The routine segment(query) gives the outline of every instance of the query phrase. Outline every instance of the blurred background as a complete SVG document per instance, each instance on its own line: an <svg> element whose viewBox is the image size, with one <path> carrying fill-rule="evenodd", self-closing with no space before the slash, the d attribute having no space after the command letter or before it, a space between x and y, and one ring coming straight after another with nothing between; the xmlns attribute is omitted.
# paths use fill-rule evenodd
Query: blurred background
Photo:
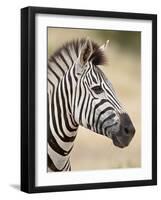
<svg viewBox="0 0 161 200"><path fill-rule="evenodd" d="M105 40L110 40L108 51L106 52L108 60L108 64L105 66L100 66L112 84L120 101L131 118L136 130L136 134L128 147L121 149L113 145L112 140L100 135L80 126L79 128L74 147L71 154L71 160L72 170L93 170L104 169L127 168L136 168L141 167L141 94L141 33L139 32L124 31L102 30L73 29L66 28L48 28L48 57L58 48L66 42L77 38L87 37L101 45L107 41Z"/></svg>

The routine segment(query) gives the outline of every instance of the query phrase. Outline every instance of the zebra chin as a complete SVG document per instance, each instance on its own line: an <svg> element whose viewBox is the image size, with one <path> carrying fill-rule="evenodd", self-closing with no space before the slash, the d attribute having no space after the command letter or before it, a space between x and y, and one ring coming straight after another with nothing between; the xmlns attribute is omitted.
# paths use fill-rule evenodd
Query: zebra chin
<svg viewBox="0 0 161 200"><path fill-rule="evenodd" d="M114 145L120 148L122 148L127 147L130 143L132 139L132 136L131 138L127 137L118 137L114 135L112 135L112 140Z"/></svg>

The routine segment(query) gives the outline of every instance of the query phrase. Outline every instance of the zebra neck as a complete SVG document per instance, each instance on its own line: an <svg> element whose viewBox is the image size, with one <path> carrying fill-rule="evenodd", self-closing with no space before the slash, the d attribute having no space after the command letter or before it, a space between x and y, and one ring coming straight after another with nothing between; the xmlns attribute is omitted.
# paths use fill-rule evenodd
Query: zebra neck
<svg viewBox="0 0 161 200"><path fill-rule="evenodd" d="M52 132L48 131L48 167L53 171L70 171L71 169L70 161L70 157L74 144L74 140L76 136L77 132L76 130L74 136L70 137L67 136L67 135L63 137L62 138L61 133L55 133L57 132L50 133Z"/></svg>
<svg viewBox="0 0 161 200"><path fill-rule="evenodd" d="M70 170L71 166L70 165L70 154L72 150L77 132L78 125L73 123L72 118L68 104L65 99L64 92L62 91L63 87L61 82L56 86L52 85L49 81L48 83L48 106L49 110L48 119L49 123L48 128L48 165L51 170L56 171L66 171Z"/></svg>
<svg viewBox="0 0 161 200"><path fill-rule="evenodd" d="M72 98L74 90L75 80L73 73L72 67L74 60L71 59L75 58L72 55L72 58L66 57L66 61L63 57L51 57L48 63L48 100L49 114L48 119L49 123L48 128L48 167L53 171L68 171L71 169L70 162L70 156L74 143L75 138L77 133L78 125L75 121L73 116L72 105Z"/></svg>

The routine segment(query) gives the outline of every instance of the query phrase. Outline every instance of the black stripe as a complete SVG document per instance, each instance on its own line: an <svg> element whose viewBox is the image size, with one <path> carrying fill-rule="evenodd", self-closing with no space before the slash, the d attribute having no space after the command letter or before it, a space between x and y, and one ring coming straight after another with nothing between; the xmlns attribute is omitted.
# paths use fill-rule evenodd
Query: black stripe
<svg viewBox="0 0 161 200"><path fill-rule="evenodd" d="M58 130L55 119L54 118L54 112L55 114L54 107L54 93L52 93L51 100L51 111L52 119L52 123L56 133L59 137L59 139L60 137L62 141L66 141L65 140L58 132Z"/></svg>
<svg viewBox="0 0 161 200"><path fill-rule="evenodd" d="M86 90L85 85L86 84L82 83L83 84L85 93L83 99L82 104L80 109L79 118L79 122L83 123L82 122L82 111L85 105L86 94ZM87 106L87 105L86 104L86 106Z"/></svg>
<svg viewBox="0 0 161 200"><path fill-rule="evenodd" d="M107 103L107 100L103 99L96 105L95 105L93 113L93 117L92 124L94 124L95 116L97 108L105 103Z"/></svg>
<svg viewBox="0 0 161 200"><path fill-rule="evenodd" d="M67 117L67 112L66 114L67 111L65 103L65 100L63 92L62 82L60 82L60 90L62 102L62 106L61 110L63 114L64 118L65 125L67 129L71 132L76 131L78 127L74 128L71 128L69 124L69 120L68 122L69 119Z"/></svg>
<svg viewBox="0 0 161 200"><path fill-rule="evenodd" d="M93 98L90 105L89 104L90 108L88 114L88 118L87 121L89 125L90 123L90 119L92 107L92 104L95 99ZM94 116L94 113L93 114Z"/></svg>
<svg viewBox="0 0 161 200"><path fill-rule="evenodd" d="M96 98L93 94L91 90L89 85L85 82L84 82L87 87L89 92L94 99L96 99Z"/></svg>
<svg viewBox="0 0 161 200"><path fill-rule="evenodd" d="M51 79L47 79L53 87L54 89L55 87L55 85L49 80Z"/></svg>
<svg viewBox="0 0 161 200"><path fill-rule="evenodd" d="M116 125L118 122L113 123L115 124L110 125L105 128L105 133L107 132L108 129ZM106 135L108 134L105 134L105 136Z"/></svg>
<svg viewBox="0 0 161 200"><path fill-rule="evenodd" d="M71 110L71 106L69 102L69 95L67 85L65 82L65 79L63 82L66 96L67 96L66 100L70 114L72 111Z"/></svg>
<svg viewBox="0 0 161 200"><path fill-rule="evenodd" d="M109 89L115 98L115 94L113 90L112 86L110 82L106 77L105 75L99 67L96 67L99 73L97 74L100 76L100 80L102 80L102 78L105 84Z"/></svg>
<svg viewBox="0 0 161 200"><path fill-rule="evenodd" d="M62 72L64 76L65 71L64 70L61 66L57 61L55 57L52 56L51 59L52 63L53 61L56 66L57 64L58 69L59 68Z"/></svg>
<svg viewBox="0 0 161 200"><path fill-rule="evenodd" d="M71 165L69 165L68 170L71 171Z"/></svg>
<svg viewBox="0 0 161 200"><path fill-rule="evenodd" d="M100 125L100 130L102 130L103 124L107 121L115 117L116 116L115 113L112 113L112 114L103 120ZM114 125L113 123L112 125Z"/></svg>
<svg viewBox="0 0 161 200"><path fill-rule="evenodd" d="M64 49L69 57L72 63L73 66L74 61L72 57L68 48L66 46Z"/></svg>
<svg viewBox="0 0 161 200"><path fill-rule="evenodd" d="M56 172L60 172L61 170L58 169L54 164L49 155L47 157L48 166L51 170Z"/></svg>
<svg viewBox="0 0 161 200"><path fill-rule="evenodd" d="M70 165L70 161L68 157L68 159L62 168L60 169L57 168L52 160L49 155L49 153L47 157L48 166L52 171L59 172L63 171L67 166L67 170L68 169Z"/></svg>
<svg viewBox="0 0 161 200"><path fill-rule="evenodd" d="M105 79L107 77L102 77L104 81L103 87L105 83L105 85L106 85L111 94L112 98L116 98L116 95L111 83L110 82L109 80ZM107 90L106 87L105 89ZM118 104L119 104L119 103L118 102Z"/></svg>
<svg viewBox="0 0 161 200"><path fill-rule="evenodd" d="M87 114L87 110L90 102L89 99L90 101L90 96L88 96L87 104L85 110L85 118Z"/></svg>
<svg viewBox="0 0 161 200"><path fill-rule="evenodd" d="M96 122L95 125L96 123L96 130L99 131L98 128L98 126L100 122L101 115L102 115L106 112L110 110L114 110L113 109L112 107L108 107L106 108L102 111L100 112ZM93 125L94 125L94 124L93 123Z"/></svg>
<svg viewBox="0 0 161 200"><path fill-rule="evenodd" d="M116 103L118 101L113 101L114 99L109 96L109 100L111 103L112 104L113 102L114 107L117 108L118 111L120 108Z"/></svg>
<svg viewBox="0 0 161 200"><path fill-rule="evenodd" d="M76 75L76 70L74 65L73 70L73 76L76 82L77 82L78 79Z"/></svg>
<svg viewBox="0 0 161 200"><path fill-rule="evenodd" d="M48 68L55 76L58 80L59 82L60 80L60 78L50 66L48 63Z"/></svg>
<svg viewBox="0 0 161 200"><path fill-rule="evenodd" d="M87 85L92 85L92 80L90 74L88 74L88 79L86 80L90 79L89 80L90 83Z"/></svg>
<svg viewBox="0 0 161 200"><path fill-rule="evenodd" d="M86 89L86 85L88 88L89 90L89 88L86 83L85 84L84 80L86 76L84 75L88 75L87 74L90 69L90 68L86 71L85 71L81 79L82 79L82 84L84 88L85 94L84 95L82 104L80 109L79 118L79 122L82 122L82 110L83 110L86 97L87 95ZM80 90L79 93L78 105L79 105L82 94L81 90L81 86L79 89ZM85 106L86 109L86 113L87 111L87 104L86 107ZM90 92L93 97L94 97L91 92Z"/></svg>
<svg viewBox="0 0 161 200"><path fill-rule="evenodd" d="M54 137L49 126L48 127L48 143L53 150L57 153L63 156L67 156L71 151L73 147L73 146L67 151L61 148Z"/></svg>
<svg viewBox="0 0 161 200"><path fill-rule="evenodd" d="M65 91L64 91L66 95L67 98L65 99L67 103L68 109L72 116L70 116L71 124L72 122L73 126L78 126L78 125L74 119L73 115L72 114L71 106L69 102L69 94L68 90L67 85L65 82L65 79L63 82Z"/></svg>
<svg viewBox="0 0 161 200"><path fill-rule="evenodd" d="M93 84L92 83L90 79L89 74L88 75L87 73L86 78L87 76L86 81L89 86Z"/></svg>
<svg viewBox="0 0 161 200"><path fill-rule="evenodd" d="M70 95L72 98L73 90L72 85L73 87L72 81L71 74L70 76L71 69L69 69L68 76L67 78L69 78L65 80L68 80L69 84L68 84L70 88Z"/></svg>
<svg viewBox="0 0 161 200"><path fill-rule="evenodd" d="M111 96L108 96L108 100L107 100L113 107L114 108L118 110L120 109L118 105L112 100L115 98L112 97L111 99ZM103 84L103 87L108 94L111 94L104 86Z"/></svg>
<svg viewBox="0 0 161 200"><path fill-rule="evenodd" d="M69 68L71 66L69 66L64 57L61 53L59 55L62 60L69 70Z"/></svg>
<svg viewBox="0 0 161 200"><path fill-rule="evenodd" d="M96 80L92 72L90 73L92 78L93 82L97 84L98 81Z"/></svg>
<svg viewBox="0 0 161 200"><path fill-rule="evenodd" d="M73 142L74 140L74 138L70 137L72 138L64 137L63 137L59 134L56 122L54 118L55 114L54 107L54 93L52 93L51 103L52 117L52 123L56 133L62 141L67 142ZM59 118L59 120L60 120L61 117L59 111L57 114ZM61 121L58 122L60 122L59 125L61 122ZM63 134L64 136L66 135L64 134ZM64 133L63 131L62 133Z"/></svg>
<svg viewBox="0 0 161 200"><path fill-rule="evenodd" d="M51 132L50 126L50 122L49 107L49 101L47 97L47 134L48 138L47 136L48 142L53 150L59 154L64 155L65 155L65 151L62 149L60 147L57 142L53 136Z"/></svg>
<svg viewBox="0 0 161 200"><path fill-rule="evenodd" d="M59 93L58 88L55 92L56 96L56 104L58 112L57 113L59 123L59 127L61 132L63 135L66 142L73 142L76 136L72 136L70 137L65 134L62 126L62 119L61 114L62 112L59 101ZM58 87L59 89L59 86Z"/></svg>
<svg viewBox="0 0 161 200"><path fill-rule="evenodd" d="M79 46L78 39L75 43L75 51L77 58L79 55Z"/></svg>
<svg viewBox="0 0 161 200"><path fill-rule="evenodd" d="M83 84L84 75L86 75L89 70L89 69L86 71L84 71L80 79L79 84L79 95L77 103L77 107L79 105L82 94L81 85L82 82Z"/></svg>
<svg viewBox="0 0 161 200"><path fill-rule="evenodd" d="M68 159L65 164L63 168L62 167L62 172L63 170L67 171L70 165L70 160ZM65 168L66 168L66 169L65 170Z"/></svg>
<svg viewBox="0 0 161 200"><path fill-rule="evenodd" d="M110 95L108 96L113 103L119 109L119 106L120 106L119 102L117 101L117 99L115 99L115 96L111 94L111 92L105 88L103 84L103 87L108 94ZM117 104L115 103L116 100ZM112 100L115 100L115 101ZM118 105L117 104L118 104ZM119 105L119 106L118 105Z"/></svg>
<svg viewBox="0 0 161 200"><path fill-rule="evenodd" d="M79 103L82 95L81 88L81 84L79 82L79 95L78 93L79 96L78 97L77 106L79 106Z"/></svg>
<svg viewBox="0 0 161 200"><path fill-rule="evenodd" d="M50 126L50 121L49 108L49 104L48 95L47 97L47 109L48 107L47 112L47 118L48 124L47 122L48 133L47 131L48 135L48 142L52 149L59 154L63 155L64 156L68 155L71 151L73 147L73 146L67 151L61 148L54 137L51 131ZM57 134L56 132L55 134Z"/></svg>

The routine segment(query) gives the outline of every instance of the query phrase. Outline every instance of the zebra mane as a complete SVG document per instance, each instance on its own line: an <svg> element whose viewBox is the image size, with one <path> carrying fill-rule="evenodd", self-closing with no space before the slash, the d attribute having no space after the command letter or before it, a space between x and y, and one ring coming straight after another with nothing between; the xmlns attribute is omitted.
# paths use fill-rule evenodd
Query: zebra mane
<svg viewBox="0 0 161 200"><path fill-rule="evenodd" d="M69 42L67 42L63 45L52 55L51 56L49 59L49 60L53 58L54 57L62 57L62 51L65 51L74 61L75 59L75 57L74 59L71 53L71 48L74 52L75 51L76 56L78 59L79 53L80 51L82 46L84 45L87 40L88 39L83 38L81 39L76 39ZM101 50L99 45L93 41L91 41L92 46L93 50L93 52L89 59L89 61L92 61L92 64L97 65L102 65L106 63L106 57L103 51Z"/></svg>

